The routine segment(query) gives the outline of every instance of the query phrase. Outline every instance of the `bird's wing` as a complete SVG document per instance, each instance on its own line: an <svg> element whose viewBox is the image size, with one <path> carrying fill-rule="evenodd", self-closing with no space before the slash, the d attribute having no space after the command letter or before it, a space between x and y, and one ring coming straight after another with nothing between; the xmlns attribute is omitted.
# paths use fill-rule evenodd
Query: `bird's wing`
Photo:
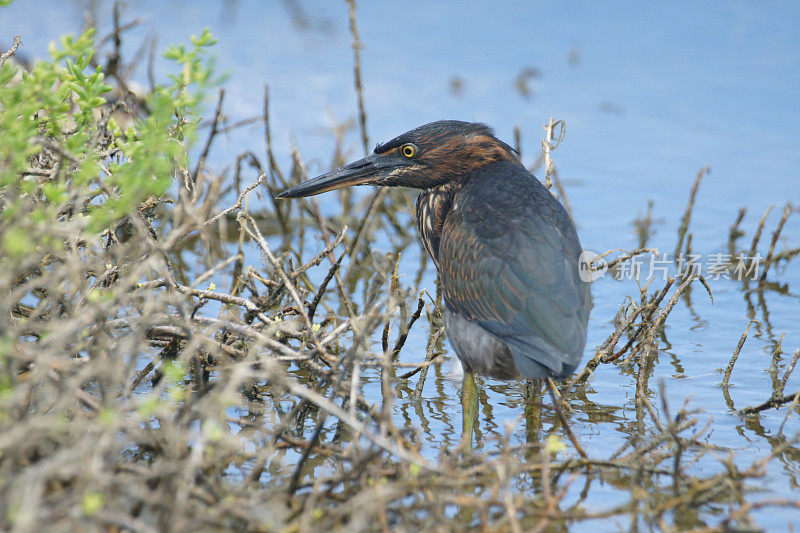
<svg viewBox="0 0 800 533"><path fill-rule="evenodd" d="M525 169L510 163L493 163L472 175L463 189L455 195L453 207L446 217L438 251L439 272L446 303L451 310L478 324L508 345L520 373L529 378L566 375L573 371L581 359L585 343L590 299L588 284L579 279L578 260L581 250L573 223L561 204Z"/></svg>

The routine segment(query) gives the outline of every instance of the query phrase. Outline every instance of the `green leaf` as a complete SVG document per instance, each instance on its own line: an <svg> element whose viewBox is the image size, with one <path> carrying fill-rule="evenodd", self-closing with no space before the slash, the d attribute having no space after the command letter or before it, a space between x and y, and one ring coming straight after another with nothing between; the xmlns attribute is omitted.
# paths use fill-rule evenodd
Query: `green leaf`
<svg viewBox="0 0 800 533"><path fill-rule="evenodd" d="M2 249L4 253L13 258L21 258L34 251L34 247L31 241L27 230L22 227L15 227L7 230L2 239Z"/></svg>
<svg viewBox="0 0 800 533"><path fill-rule="evenodd" d="M91 491L84 494L81 505L81 508L84 515L89 516L94 516L102 509L105 504L105 496L98 492Z"/></svg>

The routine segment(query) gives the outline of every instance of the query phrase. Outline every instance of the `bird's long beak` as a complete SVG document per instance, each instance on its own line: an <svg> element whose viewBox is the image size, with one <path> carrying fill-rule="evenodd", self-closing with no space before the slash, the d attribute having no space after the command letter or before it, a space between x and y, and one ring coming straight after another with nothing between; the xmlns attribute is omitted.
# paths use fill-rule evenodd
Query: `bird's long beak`
<svg viewBox="0 0 800 533"><path fill-rule="evenodd" d="M355 185L373 184L377 182L399 165L390 157L374 154L370 154L369 156L292 187L278 194L275 198L294 198L311 196L333 190Z"/></svg>

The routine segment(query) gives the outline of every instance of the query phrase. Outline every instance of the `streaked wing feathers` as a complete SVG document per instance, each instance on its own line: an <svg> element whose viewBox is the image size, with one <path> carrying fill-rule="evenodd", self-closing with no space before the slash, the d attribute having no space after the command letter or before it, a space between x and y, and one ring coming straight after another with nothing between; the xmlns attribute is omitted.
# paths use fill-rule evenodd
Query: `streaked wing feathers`
<svg viewBox="0 0 800 533"><path fill-rule="evenodd" d="M508 344L520 373L530 378L542 377L541 364L548 368L551 375L562 376L572 372L582 357L590 302L588 287L578 276L578 259L581 249L573 224L563 207L535 178L522 168L510 163L494 163L473 174L462 190L456 194L452 208L445 220L438 252L440 276L446 302L450 309L479 324L489 332Z"/></svg>

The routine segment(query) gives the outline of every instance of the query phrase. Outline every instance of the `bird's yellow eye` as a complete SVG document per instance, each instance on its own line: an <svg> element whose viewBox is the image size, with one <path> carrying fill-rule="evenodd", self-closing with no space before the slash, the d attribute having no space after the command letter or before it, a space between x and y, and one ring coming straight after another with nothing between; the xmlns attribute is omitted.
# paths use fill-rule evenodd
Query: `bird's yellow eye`
<svg viewBox="0 0 800 533"><path fill-rule="evenodd" d="M413 144L409 143L402 146L401 151L402 155L408 158L411 158L415 156L417 152L417 147Z"/></svg>

